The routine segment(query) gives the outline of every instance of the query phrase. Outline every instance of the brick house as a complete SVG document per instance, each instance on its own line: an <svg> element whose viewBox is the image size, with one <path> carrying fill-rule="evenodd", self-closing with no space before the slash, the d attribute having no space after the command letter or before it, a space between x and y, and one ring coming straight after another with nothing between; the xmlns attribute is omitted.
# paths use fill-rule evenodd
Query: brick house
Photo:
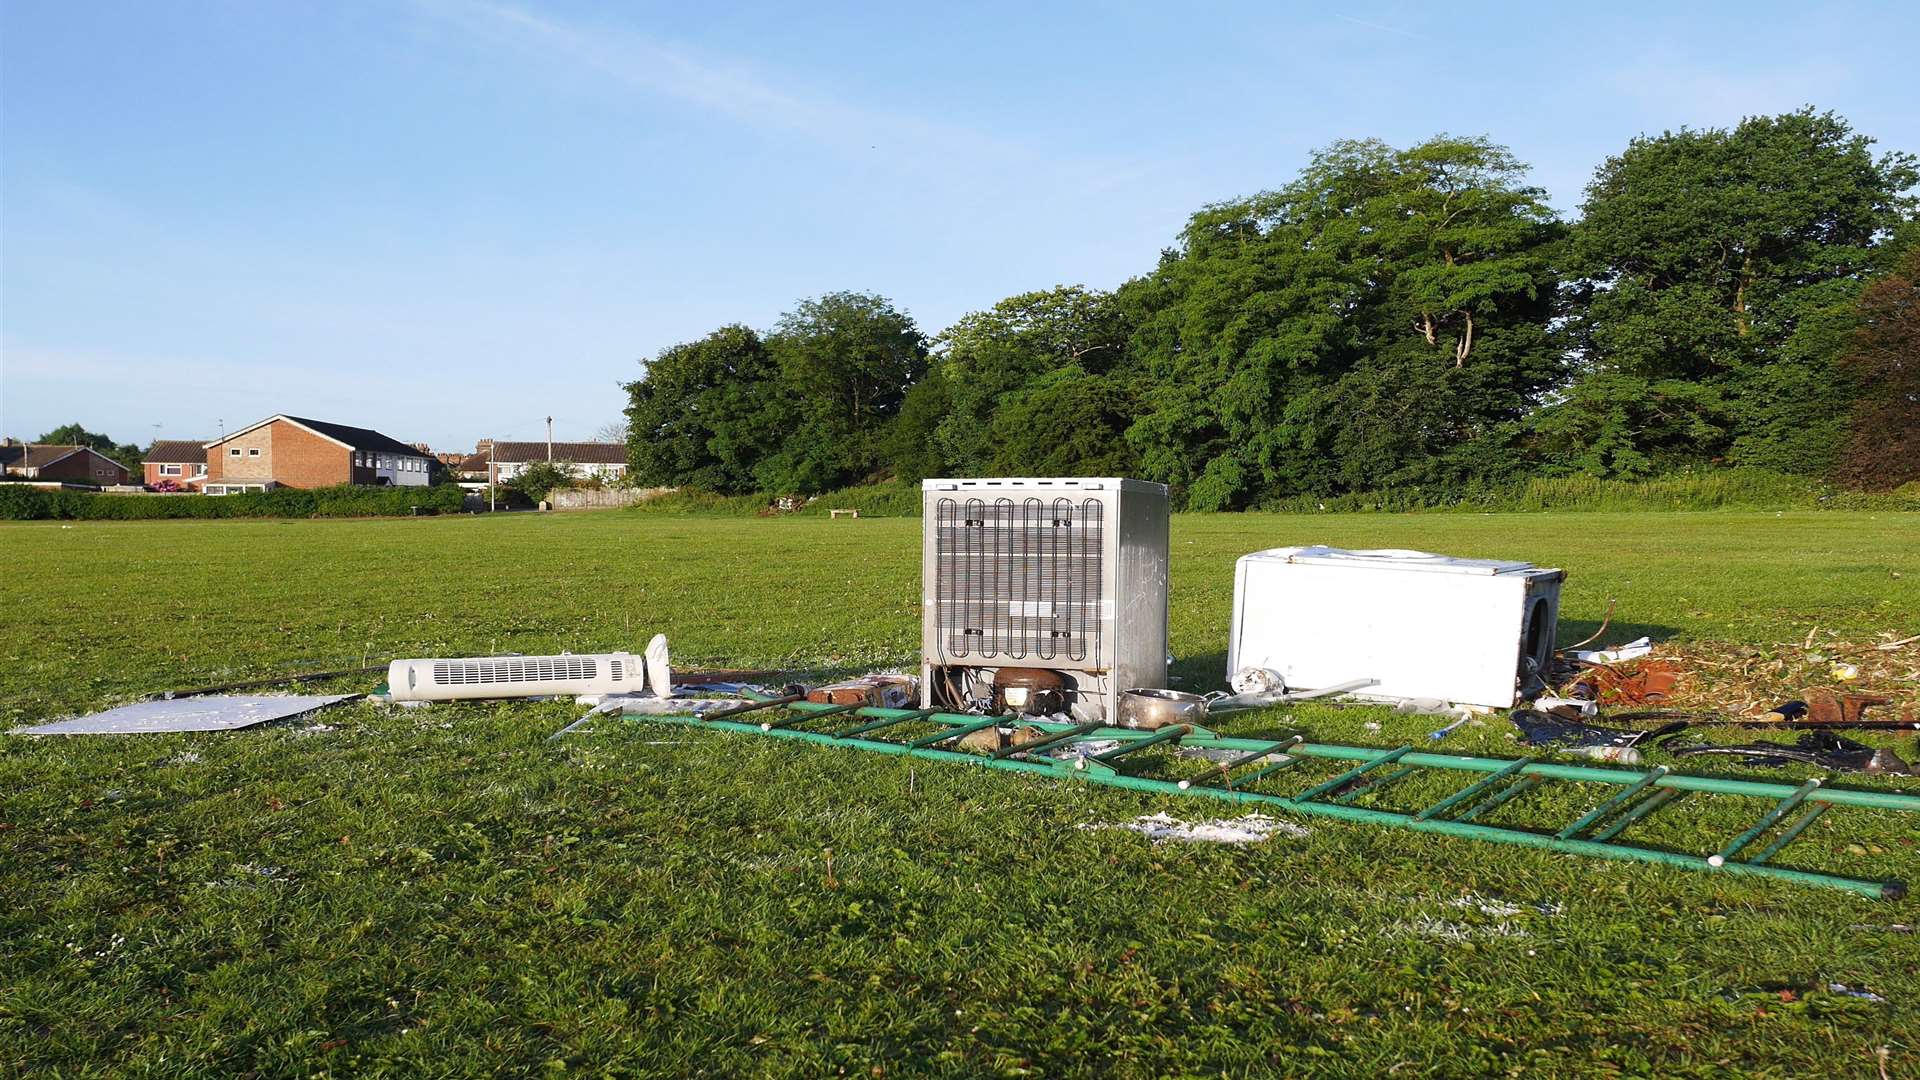
<svg viewBox="0 0 1920 1080"><path fill-rule="evenodd" d="M344 484L410 486L426 486L431 481L433 458L406 444L372 430L282 414L273 416L205 445L207 473L204 490L214 495L267 490L276 487L315 488Z"/></svg>
<svg viewBox="0 0 1920 1080"><path fill-rule="evenodd" d="M129 484L132 473L119 463L90 448L74 445L21 443L6 439L0 441L0 476L47 482L58 482L104 486Z"/></svg>
<svg viewBox="0 0 1920 1080"><path fill-rule="evenodd" d="M489 442L483 440L474 453L457 468L463 477L477 474L477 479L490 480L489 459L499 482L510 482L528 466L540 462L570 463L575 476L594 477L607 482L616 481L625 475L628 465L627 447L625 443L605 442Z"/></svg>
<svg viewBox="0 0 1920 1080"><path fill-rule="evenodd" d="M201 440L157 440L149 449L143 459L143 483L150 488L173 486L183 490L200 490L208 474L206 443Z"/></svg>

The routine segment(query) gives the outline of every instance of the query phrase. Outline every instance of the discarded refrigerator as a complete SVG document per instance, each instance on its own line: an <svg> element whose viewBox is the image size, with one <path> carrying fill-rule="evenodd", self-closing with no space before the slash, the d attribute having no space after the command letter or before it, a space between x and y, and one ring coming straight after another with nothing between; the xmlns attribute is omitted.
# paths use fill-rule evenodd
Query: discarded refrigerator
<svg viewBox="0 0 1920 1080"><path fill-rule="evenodd" d="M1277 673L1290 688L1312 689L1361 678L1378 680L1359 694L1387 698L1438 698L1452 703L1508 707L1551 665L1563 572L1523 562L1463 558L1399 549L1355 550L1314 546L1270 549L1238 559L1227 673L1260 667Z"/></svg>
<svg viewBox="0 0 1920 1080"><path fill-rule="evenodd" d="M1121 690L1162 686L1166 680L1168 611L1168 494L1165 485L1121 478L938 478L924 480L922 705L954 709L980 706L1042 715L1056 708L1082 721L1114 720Z"/></svg>

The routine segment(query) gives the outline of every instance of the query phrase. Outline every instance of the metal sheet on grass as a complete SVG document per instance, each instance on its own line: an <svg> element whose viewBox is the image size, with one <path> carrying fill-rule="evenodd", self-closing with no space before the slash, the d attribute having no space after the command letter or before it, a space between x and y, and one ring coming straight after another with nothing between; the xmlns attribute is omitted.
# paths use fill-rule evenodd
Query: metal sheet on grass
<svg viewBox="0 0 1920 1080"><path fill-rule="evenodd" d="M343 695L282 696L212 696L140 702L73 719L14 729L12 733L36 735L161 733L232 730L299 716L360 697L358 693Z"/></svg>

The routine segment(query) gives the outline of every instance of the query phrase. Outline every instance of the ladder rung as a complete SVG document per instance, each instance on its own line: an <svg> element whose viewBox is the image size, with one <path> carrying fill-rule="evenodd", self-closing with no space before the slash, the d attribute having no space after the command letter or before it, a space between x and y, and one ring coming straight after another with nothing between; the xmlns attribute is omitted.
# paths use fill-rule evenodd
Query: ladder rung
<svg viewBox="0 0 1920 1080"><path fill-rule="evenodd" d="M1148 737L1127 742L1116 748L1082 759L1107 764L1121 757L1145 748L1165 742L1178 739L1192 730L1190 726L1185 724L1174 724L1163 728Z"/></svg>
<svg viewBox="0 0 1920 1080"><path fill-rule="evenodd" d="M1267 758L1277 753L1281 754L1304 741L1304 737L1297 735L1272 744L1265 748L1244 754L1217 765L1218 776L1207 776L1196 779L1186 779L1178 782L1178 787L1183 790L1212 783L1218 778L1227 789L1232 789L1236 782L1230 775L1233 769ZM1278 768L1284 768L1298 763L1299 758L1289 758L1277 764ZM1264 768L1247 779L1260 776L1276 770Z"/></svg>
<svg viewBox="0 0 1920 1080"><path fill-rule="evenodd" d="M1469 809L1455 820L1462 822L1468 822L1545 783L1546 777L1530 774L1522 776L1502 791L1496 793Z"/></svg>
<svg viewBox="0 0 1920 1080"><path fill-rule="evenodd" d="M1515 774L1533 762L1536 758L1526 757L1515 761L1459 791L1414 814L1414 820L1423 820L1432 817L1474 797Z"/></svg>
<svg viewBox="0 0 1920 1080"><path fill-rule="evenodd" d="M1298 765L1307 759L1303 756L1288 756L1279 761L1238 778L1224 778L1224 787L1229 790L1237 788L1243 789L1254 782Z"/></svg>
<svg viewBox="0 0 1920 1080"><path fill-rule="evenodd" d="M1307 802L1329 791L1334 790L1374 769L1397 761L1412 750L1412 746L1408 745L1393 750L1360 765L1291 798L1292 802Z"/></svg>
<svg viewBox="0 0 1920 1080"><path fill-rule="evenodd" d="M1556 838L1563 840L1573 838L1581 831L1615 811L1670 772L1666 766L1658 766L1634 783L1621 790L1579 819L1556 834Z"/></svg>
<svg viewBox="0 0 1920 1080"><path fill-rule="evenodd" d="M769 731L779 728L786 728L811 720L849 713L866 706L859 704L849 704L818 710L802 711L776 721L762 721L760 726L763 731Z"/></svg>
<svg viewBox="0 0 1920 1080"><path fill-rule="evenodd" d="M1831 803L1817 802L1812 804L1773 841L1757 855L1745 861L1756 865L1764 863L1790 843L1816 819L1832 807Z"/></svg>
<svg viewBox="0 0 1920 1080"><path fill-rule="evenodd" d="M1376 791L1416 771L1416 767L1404 766L1384 776L1367 778L1365 782L1352 784L1348 790L1331 798L1333 803L1347 804L1366 794Z"/></svg>
<svg viewBox="0 0 1920 1080"><path fill-rule="evenodd" d="M947 741L964 737L978 731L997 726L1007 718L1001 717L993 717L982 721L953 728L911 741L908 745L914 748L925 748Z"/></svg>
<svg viewBox="0 0 1920 1080"><path fill-rule="evenodd" d="M906 715L878 720L852 728L832 733L835 739L850 738L888 727L913 721L926 719L936 714L939 710L928 709L917 711Z"/></svg>
<svg viewBox="0 0 1920 1080"><path fill-rule="evenodd" d="M994 750L991 756L996 760L1047 748L1057 744L1075 739L1106 726L1103 722L1092 722L1076 725L1075 727L1054 733L1044 738Z"/></svg>
<svg viewBox="0 0 1920 1080"><path fill-rule="evenodd" d="M1769 811L1753 826L1729 843L1715 855L1708 858L1709 865L1718 867L1738 853L1809 796L1820 786L1821 780L1817 777L1808 780Z"/></svg>
<svg viewBox="0 0 1920 1080"><path fill-rule="evenodd" d="M1609 841L1637 821L1663 806L1675 801L1687 793L1683 790L1672 788L1659 788L1590 839L1595 842Z"/></svg>

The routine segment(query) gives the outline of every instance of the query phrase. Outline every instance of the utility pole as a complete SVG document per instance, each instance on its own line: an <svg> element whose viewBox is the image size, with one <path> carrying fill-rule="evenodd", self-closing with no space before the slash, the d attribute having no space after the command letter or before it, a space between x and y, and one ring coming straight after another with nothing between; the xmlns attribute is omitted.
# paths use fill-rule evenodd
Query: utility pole
<svg viewBox="0 0 1920 1080"><path fill-rule="evenodd" d="M495 463L495 452L496 440L489 439L488 452L488 482L489 510L490 514L495 511L495 492L497 485L497 467Z"/></svg>
<svg viewBox="0 0 1920 1080"><path fill-rule="evenodd" d="M553 436L552 429L553 419L550 415L546 417L547 431L547 460L550 465L553 460Z"/></svg>

